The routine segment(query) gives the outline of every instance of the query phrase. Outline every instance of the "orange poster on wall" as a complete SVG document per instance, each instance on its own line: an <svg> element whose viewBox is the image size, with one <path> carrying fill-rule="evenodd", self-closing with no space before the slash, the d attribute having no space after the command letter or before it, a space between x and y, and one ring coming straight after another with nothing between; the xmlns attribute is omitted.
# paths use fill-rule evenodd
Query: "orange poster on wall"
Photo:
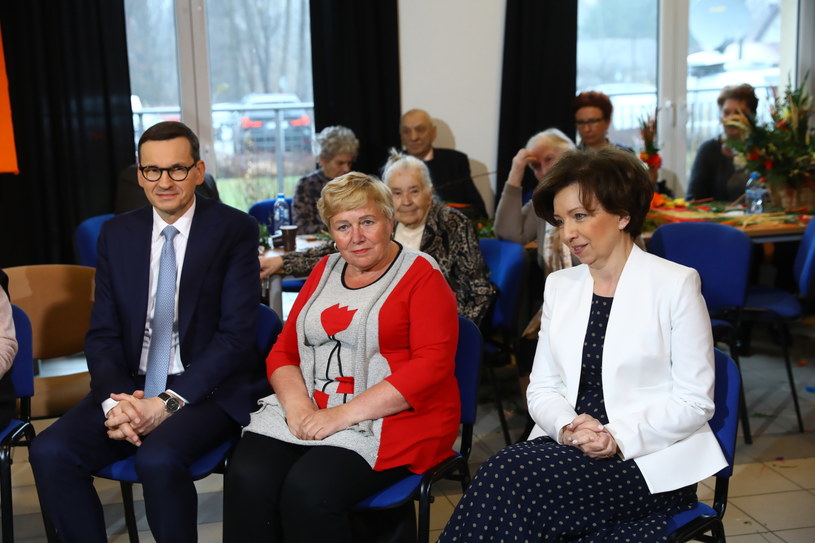
<svg viewBox="0 0 815 543"><path fill-rule="evenodd" d="M9 97L8 90L8 82L5 65L5 59L2 41L2 32L0 29L0 173L19 173L14 136Z"/></svg>

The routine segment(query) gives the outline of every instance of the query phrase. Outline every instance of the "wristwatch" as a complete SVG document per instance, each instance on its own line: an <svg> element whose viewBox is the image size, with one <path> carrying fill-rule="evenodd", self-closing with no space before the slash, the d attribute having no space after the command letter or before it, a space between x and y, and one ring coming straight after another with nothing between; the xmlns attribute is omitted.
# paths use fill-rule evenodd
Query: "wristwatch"
<svg viewBox="0 0 815 543"><path fill-rule="evenodd" d="M157 397L164 401L166 413L172 414L178 411L182 406L182 402L177 399L177 398L166 392L160 392Z"/></svg>

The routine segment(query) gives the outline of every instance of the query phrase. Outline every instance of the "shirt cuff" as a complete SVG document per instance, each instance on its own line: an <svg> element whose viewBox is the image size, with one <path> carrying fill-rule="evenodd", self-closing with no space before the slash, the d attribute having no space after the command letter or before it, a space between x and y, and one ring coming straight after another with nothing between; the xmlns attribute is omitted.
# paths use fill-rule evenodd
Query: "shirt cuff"
<svg viewBox="0 0 815 543"><path fill-rule="evenodd" d="M186 405L190 403L182 396L171 389L168 389L165 391L170 393L174 396L182 401L184 405Z"/></svg>
<svg viewBox="0 0 815 543"><path fill-rule="evenodd" d="M104 413L106 419L109 413L119 402L110 398L108 398L102 402L101 406Z"/></svg>

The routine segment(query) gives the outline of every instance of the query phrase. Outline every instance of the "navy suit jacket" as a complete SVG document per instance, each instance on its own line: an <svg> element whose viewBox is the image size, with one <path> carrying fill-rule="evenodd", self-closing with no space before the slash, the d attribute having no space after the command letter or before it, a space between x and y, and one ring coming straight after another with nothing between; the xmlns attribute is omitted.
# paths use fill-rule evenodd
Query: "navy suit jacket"
<svg viewBox="0 0 815 543"><path fill-rule="evenodd" d="M257 375L258 356L255 346L257 308L260 298L257 223L247 214L230 207L199 196L197 199L179 285L178 317L180 354L185 371L174 379L172 389L193 404L210 398L240 424L246 424L253 403L251 378ZM95 299L85 350L91 377L91 395L101 404L112 393L130 393L142 387L137 380L147 314L152 222L152 207L147 206L106 221L99 236Z"/></svg>
<svg viewBox="0 0 815 543"><path fill-rule="evenodd" d="M487 214L484 202L472 179L468 156L460 151L433 147L434 156L432 160L425 162L430 172L434 189L441 200L458 203L470 204L471 208L465 208L461 210L472 219L477 218L486 218Z"/></svg>

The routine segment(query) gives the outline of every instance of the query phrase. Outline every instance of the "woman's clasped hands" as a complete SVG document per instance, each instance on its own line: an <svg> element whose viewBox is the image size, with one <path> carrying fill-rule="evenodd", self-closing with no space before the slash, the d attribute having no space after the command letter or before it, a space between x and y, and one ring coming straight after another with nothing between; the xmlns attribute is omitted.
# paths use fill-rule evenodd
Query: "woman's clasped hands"
<svg viewBox="0 0 815 543"><path fill-rule="evenodd" d="M615 440L606 430L603 424L593 417L586 414L580 414L570 423L563 427L561 434L561 443L579 448L583 453L592 458L598 459L609 458L617 454L618 448Z"/></svg>
<svg viewBox="0 0 815 543"><path fill-rule="evenodd" d="M302 440L321 440L333 434L350 426L351 422L347 418L342 406L323 409L319 409L314 403L309 401L297 408L287 408L286 422L292 435Z"/></svg>

